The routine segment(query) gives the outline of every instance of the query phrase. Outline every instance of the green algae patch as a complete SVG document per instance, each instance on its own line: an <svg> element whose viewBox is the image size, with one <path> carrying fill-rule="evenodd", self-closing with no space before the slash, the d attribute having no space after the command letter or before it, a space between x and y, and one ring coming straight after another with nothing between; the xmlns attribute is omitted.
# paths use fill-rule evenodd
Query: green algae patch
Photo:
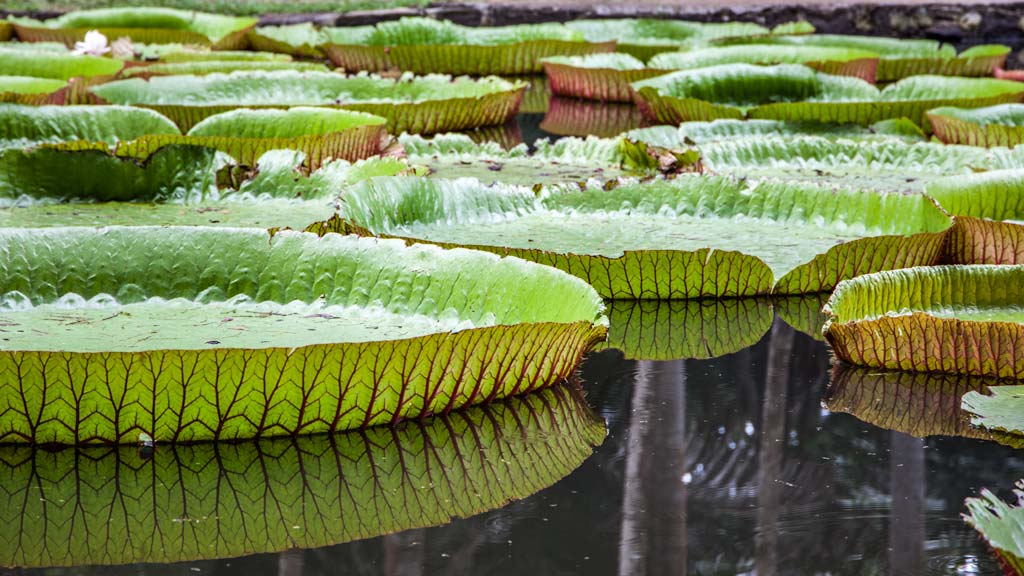
<svg viewBox="0 0 1024 576"><path fill-rule="evenodd" d="M396 429L379 427L357 432L249 442L160 446L145 458L133 447L92 447L51 451L29 447L0 447L0 474L10 503L0 514L0 565L25 567L106 566L151 562L165 563L220 559L334 545L404 530L444 524L455 518L466 518L529 496L563 478L585 461L605 437L605 428L576 390L563 385L525 396L402 425ZM20 529L29 521L42 523L38 537Z"/></svg>
<svg viewBox="0 0 1024 576"><path fill-rule="evenodd" d="M247 229L115 228L0 229L5 248L3 258L4 337L0 340L0 373L6 383L0 396L5 417L0 429L0 442L55 443L124 443L146 434L159 442L182 442L338 431L430 415L547 387L569 376L585 352L606 333L603 305L594 291L580 280L549 268L487 254L363 238Z"/></svg>
<svg viewBox="0 0 1024 576"><path fill-rule="evenodd" d="M905 117L928 129L927 110L941 106L978 107L1017 102L1024 96L1024 85L1010 81L991 79L936 76L918 76L902 80L880 90L860 79L823 74L801 65L756 66L745 64L731 64L676 72L631 84L637 103L648 116L662 123L677 124L682 122L749 118L860 124L869 125L882 120Z"/></svg>
<svg viewBox="0 0 1024 576"><path fill-rule="evenodd" d="M838 285L824 310L830 316L824 332L837 357L847 363L868 367L919 372L934 372L1019 379L1024 377L1024 358L1019 343L1024 336L1024 314L1019 305L1024 266L939 266L897 270L862 276Z"/></svg>
<svg viewBox="0 0 1024 576"><path fill-rule="evenodd" d="M487 186L477 180L372 179L352 187L341 199L342 230L486 250L552 265L586 280L606 299L670 299L812 293L831 289L840 280L870 271L936 263L951 220L924 196L883 195L781 182L755 182L725 178L680 175L676 179L624 184L610 188L550 187L538 193L529 188L503 185Z"/></svg>
<svg viewBox="0 0 1024 576"><path fill-rule="evenodd" d="M246 48L247 44L246 34L256 23L256 18L238 17L156 7L130 7L75 11L44 21L21 18L11 19L15 34L19 40L26 42L60 42L70 46L83 39L87 31L97 30L112 41L121 37L129 37L134 43L155 44L184 44L205 45L225 50Z"/></svg>
<svg viewBox="0 0 1024 576"><path fill-rule="evenodd" d="M320 47L335 65L348 71L362 71L381 72L395 70L426 74L432 73L482 75L496 74L505 75L535 74L542 72L541 58L558 55L578 55L613 51L615 46L612 42L592 43L585 40L582 34L560 24L548 23L492 27L470 27L427 18L403 18L396 21L381 22L373 26L327 29L330 41Z"/></svg>
<svg viewBox="0 0 1024 576"><path fill-rule="evenodd" d="M93 88L92 93L110 103L152 108L174 120L185 132L209 116L237 108L285 108L295 106L333 107L374 114L388 119L387 129L392 133L410 132L428 134L472 129L481 126L503 124L516 113L526 84L491 77L476 79L435 75L416 77L407 74L397 80L364 75L349 77L334 73L286 71L240 72L199 76L160 76L145 80L136 78L112 82Z"/></svg>

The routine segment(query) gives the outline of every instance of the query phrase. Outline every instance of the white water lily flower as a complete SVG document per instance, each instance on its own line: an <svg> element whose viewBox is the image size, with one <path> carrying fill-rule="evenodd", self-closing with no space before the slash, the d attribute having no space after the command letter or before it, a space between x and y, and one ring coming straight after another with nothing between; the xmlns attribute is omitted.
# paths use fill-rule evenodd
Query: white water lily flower
<svg viewBox="0 0 1024 576"><path fill-rule="evenodd" d="M117 59L124 60L129 60L135 58L135 50L131 40L129 37L120 37L111 44L112 56Z"/></svg>
<svg viewBox="0 0 1024 576"><path fill-rule="evenodd" d="M73 53L77 55L89 55L100 56L110 51L106 36L97 30L91 30L85 34L84 41L76 42Z"/></svg>

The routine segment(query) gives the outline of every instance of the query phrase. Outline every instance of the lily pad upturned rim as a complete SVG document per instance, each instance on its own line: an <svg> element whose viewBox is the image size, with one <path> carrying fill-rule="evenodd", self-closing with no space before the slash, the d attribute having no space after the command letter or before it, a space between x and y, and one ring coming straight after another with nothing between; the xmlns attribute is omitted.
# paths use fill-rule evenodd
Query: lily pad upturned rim
<svg viewBox="0 0 1024 576"><path fill-rule="evenodd" d="M605 335L604 303L586 283L553 269L495 255L373 239L281 231L270 237L265 230L158 227L114 228L0 229L6 243L4 292L17 291L38 305L73 292L84 298L110 293L123 304L154 297L181 297L213 302L246 293L254 302L302 300L365 306L376 303L394 313L443 316L451 310L475 327L406 338L304 345L271 342L254 349L202 345L172 349L70 354L60 342L54 350L0 351L0 372L18 375L0 392L5 405L23 407L26 400L38 409L9 411L0 428L0 443L118 443L135 441L140 432L165 443L338 431L424 416L549 386L569 376L587 350ZM88 278L66 273L78 265L89 269ZM447 284L462 283L475 277L472 287L454 291ZM542 306L539 295L558 302L558 306ZM161 254L171 259L166 266L153 259ZM407 362L425 354L432 362ZM448 299L431 297L431 291L451 295ZM90 410L67 411L77 404Z"/></svg>
<svg viewBox="0 0 1024 576"><path fill-rule="evenodd" d="M938 263L951 219L924 196L875 195L853 190L828 190L811 185L768 181L756 182L762 193L758 196L746 188L753 183L726 177L693 176L681 175L672 180L622 184L604 192L593 187L582 191L555 187L540 196L520 187L501 185L486 186L474 179L419 181L407 178L375 179L359 183L341 197L341 231L431 243L447 247L459 246L523 258L557 267L590 282L605 299L681 299L814 293L829 289L843 279L870 271ZM782 212L781 220L811 218L811 212L828 220L829 209L843 212L841 197L879 205L862 209L872 214L872 226L884 222L890 227L898 221L905 227L837 244L775 277L770 265L757 256L724 249L632 249L617 246L616 256L598 250L591 253L474 242L456 243L439 238L412 237L398 231L403 225L441 223L456 227L458 218L472 220L479 211L504 217L530 211L538 202L551 209L578 210L572 203L578 195L578 201L592 201L588 209L612 212L630 207L629 211L650 214L666 209L710 216L721 212L727 217L745 213L736 205L748 205L753 214ZM671 206L658 207L659 197L679 196ZM689 198L715 188L714 200ZM903 214L903 218L877 219L889 210ZM445 191L459 191L458 197L448 198ZM480 205L463 206L471 198Z"/></svg>
<svg viewBox="0 0 1024 576"><path fill-rule="evenodd" d="M829 317L823 331L837 358L850 364L885 369L972 375L1017 379L1024 379L1024 355L1020 354L1018 343L1024 338L1024 322L964 318L957 305L980 310L1004 306L1015 307L1019 299L1012 296L1020 289L1024 266L947 265L943 266L916 267L864 275L839 284L823 310Z"/></svg>

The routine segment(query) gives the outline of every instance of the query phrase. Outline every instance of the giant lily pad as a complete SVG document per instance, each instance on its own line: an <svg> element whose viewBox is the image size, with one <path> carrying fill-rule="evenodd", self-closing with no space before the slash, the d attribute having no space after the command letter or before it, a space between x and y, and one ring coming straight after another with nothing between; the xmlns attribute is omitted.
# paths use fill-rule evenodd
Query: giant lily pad
<svg viewBox="0 0 1024 576"><path fill-rule="evenodd" d="M971 391L963 396L963 409L972 414L972 424L997 433L1006 433L1016 438L1024 444L1024 385L1016 384L1014 385L997 385L989 387L986 395L980 391Z"/></svg>
<svg viewBox="0 0 1024 576"><path fill-rule="evenodd" d="M587 280L606 298L661 299L764 295L769 293L796 294L828 290L843 279L870 271L936 263L951 220L924 196L883 195L778 182L749 182L727 178L682 175L673 180L626 184L612 189L553 187L536 194L531 189L512 186L486 186L476 180L373 179L356 185L342 196L340 212L349 231L469 247L516 256L554 266Z"/></svg>
<svg viewBox="0 0 1024 576"><path fill-rule="evenodd" d="M50 41L62 42L69 46L82 39L87 31L97 29L111 40L121 37L129 37L133 42L156 44L178 43L185 44L211 45L220 49L234 49L246 47L246 32L256 24L257 19L153 7L127 7L76 11L45 21L39 21L23 18L13 19L15 33L20 40L29 42Z"/></svg>
<svg viewBox="0 0 1024 576"><path fill-rule="evenodd" d="M971 394L1005 382L997 379L960 375L919 373L860 368L838 363L833 369L831 385L824 403L830 411L848 413L872 425L921 438L936 436L953 436L994 441L1016 447L1024 447L1024 440L1009 434L983 430L972 425L967 413L961 409L961 398L966 394Z"/></svg>
<svg viewBox="0 0 1024 576"><path fill-rule="evenodd" d="M1024 169L1009 169L986 172L954 178L939 179L926 185L926 192L938 201L943 208L957 217L947 247L947 262L955 264L1024 264L1024 203L1021 195L1024 190Z"/></svg>
<svg viewBox="0 0 1024 576"><path fill-rule="evenodd" d="M133 442L143 433L161 442L179 442L339 431L433 414L543 388L569 376L588 349L605 335L603 305L594 291L581 281L553 269L493 255L353 237L244 229L116 228L0 229L5 248L2 259L4 336L0 358L2 420L0 442L62 443Z"/></svg>
<svg viewBox="0 0 1024 576"><path fill-rule="evenodd" d="M838 358L853 365L921 372L936 372L1024 379L1024 351L1019 344L1024 338L1024 319L1020 306L1024 266L941 266L898 270L866 275L840 284L826 306L829 321L825 328L826 336Z"/></svg>
<svg viewBox="0 0 1024 576"><path fill-rule="evenodd" d="M24 147L47 143L83 141L114 144L148 135L180 134L176 126L167 118L150 110L120 106L24 106L0 103L0 148Z"/></svg>
<svg viewBox="0 0 1024 576"><path fill-rule="evenodd" d="M987 489L983 489L979 498L967 498L966 503L969 513L964 516L965 520L983 536L995 553L1005 574L1024 574L1024 481L1018 481L1017 488L1014 493L1018 500L1017 504L1012 506L1006 503Z"/></svg>
<svg viewBox="0 0 1024 576"><path fill-rule="evenodd" d="M75 77L110 76L117 74L123 68L123 63L117 59L93 56L72 54L68 52L34 51L0 48L0 75L37 77L42 78L50 78L65 81ZM4 85L0 90L7 90Z"/></svg>
<svg viewBox="0 0 1024 576"><path fill-rule="evenodd" d="M66 87L67 83L60 80L23 76L0 76L0 102L33 103L45 101L52 94Z"/></svg>
<svg viewBox="0 0 1024 576"><path fill-rule="evenodd" d="M28 447L0 448L0 477L8 504L0 514L0 566L39 567L184 562L328 546L471 516L528 496L556 482L580 465L604 437L604 426L574 389L561 385L537 393L394 428L379 427L359 432L230 444L204 444L160 447L147 459L130 447L84 448L49 451ZM29 523L39 528L38 534L22 530Z"/></svg>
<svg viewBox="0 0 1024 576"><path fill-rule="evenodd" d="M308 58L321 58L325 55L319 46L329 41L329 36L322 30L311 23L306 22L297 24L277 26L259 26L248 33L249 44L256 50L279 53Z"/></svg>
<svg viewBox="0 0 1024 576"><path fill-rule="evenodd" d="M702 359L714 358L739 351L754 345L768 332L773 320L772 304L766 298L736 298L730 299L677 300L666 301L644 300L637 301L617 300L609 304L609 327L608 340L599 347L620 349L628 359L647 360Z"/></svg>
<svg viewBox="0 0 1024 576"><path fill-rule="evenodd" d="M582 33L585 38L592 42L615 42L617 51L626 53L645 61L659 53L693 47L717 39L760 36L769 34L770 30L757 24L742 22L716 23L702 23L690 21L645 19L613 19L585 20L570 21L566 26Z"/></svg>
<svg viewBox="0 0 1024 576"><path fill-rule="evenodd" d="M477 80L434 75L421 77L404 76L398 80L368 76L346 77L333 73L278 71L274 72L239 72L201 76L169 76L117 81L94 87L91 92L111 103L135 105L154 109L174 120L185 132L210 115L241 107L331 106L370 113L388 118L388 129L392 132L431 133L464 130L486 125L502 124L516 113L525 85L491 77Z"/></svg>
<svg viewBox="0 0 1024 576"><path fill-rule="evenodd" d="M902 80L881 90L859 79L823 74L800 65L757 66L742 64L732 64L677 72L633 83L637 103L646 114L662 123L675 124L688 121L752 118L867 124L893 118L907 117L927 129L927 110L941 106L980 107L1020 101L1024 95L1024 85L1012 81L934 76L918 76Z"/></svg>
<svg viewBox="0 0 1024 576"><path fill-rule="evenodd" d="M1024 104L1005 104L990 107L975 109L964 109L952 107L941 107L929 111L928 116L937 137L947 143L981 146L1005 146L1014 147L1024 141Z"/></svg>
<svg viewBox="0 0 1024 576"><path fill-rule="evenodd" d="M311 62L299 62L268 60L203 60L179 62L158 62L146 65L128 67L121 76L128 78L146 78L154 76L193 75L199 76L216 73L229 73L239 71L251 72L256 71L266 72L270 71L289 70L301 72L329 72L328 68L322 64Z"/></svg>
<svg viewBox="0 0 1024 576"><path fill-rule="evenodd" d="M926 142L910 143L900 140L880 140L832 139L821 137L792 137L724 141L698 146L705 166L715 173L755 177L775 177L851 186L866 189L895 192L919 192L933 181L952 175L973 175L976 170L1021 165L1024 159L1020 154L990 153L983 149L958 146L952 147Z"/></svg>
<svg viewBox="0 0 1024 576"><path fill-rule="evenodd" d="M103 149L111 144L113 155L144 161L160 148L173 144L214 148L227 153L244 165L253 166L262 154L273 149L299 150L306 154L307 167L314 170L327 160L335 159L356 160L376 155L386 134L384 129L385 119L361 112L323 108L296 107L286 110L263 109L259 110L238 109L212 116L195 125L187 135L181 135L170 120L151 110L122 106L51 106L35 107L0 105L0 145L68 142L55 148L69 151Z"/></svg>
<svg viewBox="0 0 1024 576"><path fill-rule="evenodd" d="M825 47L835 47L862 50L877 53L880 58L876 75L879 82L890 82L917 75L974 76L992 76L995 68L1003 66L1011 50L1007 45L982 45L971 47L958 55L953 46L931 40L889 38L873 36L810 34L796 36L778 35L736 40L728 39L718 42L773 44ZM749 46L750 51L760 50L761 46Z"/></svg>
<svg viewBox="0 0 1024 576"><path fill-rule="evenodd" d="M614 50L614 43L589 43L579 33L559 24L549 23L496 27L467 27L427 18L403 18L396 21L381 22L372 27L340 28L331 30L332 41L320 47L336 65L347 70L379 72L390 70L408 71L421 74L434 73L483 75L492 74L534 74L542 71L540 59L550 56L587 54Z"/></svg>
<svg viewBox="0 0 1024 576"><path fill-rule="evenodd" d="M689 122L676 126L659 125L631 130L625 137L629 139L665 148L676 148L685 146L714 144L719 142L752 139L776 138L795 139L809 136L834 140L844 139L862 141L889 140L896 139L911 143L927 141L925 135L917 125L906 119L884 120L869 126L851 124L836 124L816 122L794 122L775 120L716 120L708 122Z"/></svg>
<svg viewBox="0 0 1024 576"><path fill-rule="evenodd" d="M372 159L351 164L342 160L327 162L314 172L302 167L305 154L295 151L274 151L263 155L253 169L230 166L222 155L204 147L171 145L159 149L143 162L111 155L99 149L76 152L44 147L33 150L7 150L0 153L0 227L104 226L183 225L230 227L286 228L324 233L335 216L337 198L347 185L370 177L410 173L409 165L393 159Z"/></svg>
<svg viewBox="0 0 1024 576"><path fill-rule="evenodd" d="M803 64L829 74L857 77L873 83L878 57L874 53L842 48L764 45L755 50L743 45L703 48L685 51L659 53L646 63L627 54L600 54L584 56L563 56L548 58L543 61L546 73L551 80L554 94L587 99L619 101L632 101L631 83L669 73L676 70L686 70L719 65L740 63L759 64Z"/></svg>

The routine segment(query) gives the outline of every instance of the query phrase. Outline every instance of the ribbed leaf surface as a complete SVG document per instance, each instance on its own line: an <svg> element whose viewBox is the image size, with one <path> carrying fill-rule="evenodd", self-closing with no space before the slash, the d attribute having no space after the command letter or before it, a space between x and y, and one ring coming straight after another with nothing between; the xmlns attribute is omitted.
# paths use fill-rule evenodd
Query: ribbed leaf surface
<svg viewBox="0 0 1024 576"><path fill-rule="evenodd" d="M1024 266L940 266L891 271L867 275L839 284L825 308L831 319L826 327L826 335L837 357L848 363L871 367L922 372L936 372L1024 379L1024 318L1020 306L1020 293L1024 278Z"/></svg>
<svg viewBox="0 0 1024 576"><path fill-rule="evenodd" d="M598 294L576 278L545 267L486 254L366 239L282 232L272 236L258 229L161 228L0 230L5 249L1 263L6 325L32 325L34 330L12 333L0 352L0 412L0 441L41 443L134 442L142 432L159 441L177 442L338 431L424 416L543 388L569 376L585 352L606 334ZM80 319L68 324L69 313Z"/></svg>

